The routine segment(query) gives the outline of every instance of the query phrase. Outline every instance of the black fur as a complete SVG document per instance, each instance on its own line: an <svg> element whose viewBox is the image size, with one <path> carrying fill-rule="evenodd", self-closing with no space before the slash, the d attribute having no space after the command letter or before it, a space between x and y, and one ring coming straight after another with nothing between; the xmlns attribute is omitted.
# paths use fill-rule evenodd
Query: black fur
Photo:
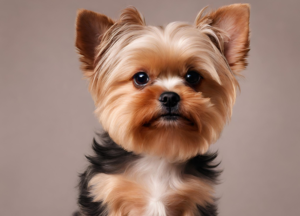
<svg viewBox="0 0 300 216"><path fill-rule="evenodd" d="M80 175L80 180L79 187L80 193L78 201L80 207L81 213L77 212L73 216L78 216L82 215L87 216L107 216L108 214L105 210L105 206L101 205L101 202L93 202L93 200L89 193L88 183L95 175L100 173L111 174L121 173L130 163L140 158L141 157L131 152L128 152L118 145L109 137L108 133L104 133L100 136L102 141L100 146L94 138L93 144L94 156L87 156L87 158L91 164L84 173ZM216 168L219 164L213 164L213 162L217 156L216 152L211 154L199 155L189 160L185 167L184 173L196 176L207 180L215 184L220 173ZM201 216L217 216L217 209L215 204L209 204L206 206L198 206L198 210Z"/></svg>
<svg viewBox="0 0 300 216"><path fill-rule="evenodd" d="M217 216L218 214L217 210L217 206L214 204L209 204L204 207L200 206L197 206L199 212L201 216Z"/></svg>
<svg viewBox="0 0 300 216"><path fill-rule="evenodd" d="M213 153L207 153L204 155L198 155L188 161L185 168L185 172L186 174L190 174L209 181L216 184L219 176L220 175L222 171L216 169L219 165L221 163L213 163L216 158L218 154L217 152ZM217 207L215 203L212 204L208 204L205 206L197 206L199 212L201 216L218 216Z"/></svg>
<svg viewBox="0 0 300 216"><path fill-rule="evenodd" d="M185 173L194 175L195 176L206 179L214 183L217 183L217 180L222 171L215 169L221 164L219 163L214 163L214 161L218 155L217 151L214 153L207 153L203 155L198 155L188 161L186 165L185 172Z"/></svg>
<svg viewBox="0 0 300 216"><path fill-rule="evenodd" d="M101 205L101 202L93 202L92 198L89 193L88 182L97 174L101 173L110 174L114 174L122 172L127 165L131 162L139 158L140 157L130 152L126 151L118 145L109 137L108 133L103 133L102 135L98 135L101 137L101 146L94 138L93 143L93 149L96 154L93 156L87 156L87 158L91 164L84 173L80 175L80 180L79 187L80 193L78 201L81 211L84 216L106 216L105 207Z"/></svg>

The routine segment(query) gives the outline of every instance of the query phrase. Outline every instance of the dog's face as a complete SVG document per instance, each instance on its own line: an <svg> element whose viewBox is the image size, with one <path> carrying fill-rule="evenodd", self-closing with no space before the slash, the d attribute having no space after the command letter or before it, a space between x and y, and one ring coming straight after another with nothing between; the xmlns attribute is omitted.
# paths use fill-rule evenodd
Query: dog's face
<svg viewBox="0 0 300 216"><path fill-rule="evenodd" d="M96 103L96 113L104 128L114 141L126 149L137 153L154 155L164 157L170 160L185 160L199 154L206 152L210 144L217 140L226 121L230 118L233 104L235 100L238 83L235 77L246 65L245 59L247 55L249 43L249 5L231 5L204 16L200 14L196 17L195 26L177 22L171 23L164 28L159 27L147 26L139 12L133 8L125 9L118 20L114 21L103 15L84 10L79 12L77 23L77 37L76 44L82 57L84 74L90 79L90 90Z"/></svg>

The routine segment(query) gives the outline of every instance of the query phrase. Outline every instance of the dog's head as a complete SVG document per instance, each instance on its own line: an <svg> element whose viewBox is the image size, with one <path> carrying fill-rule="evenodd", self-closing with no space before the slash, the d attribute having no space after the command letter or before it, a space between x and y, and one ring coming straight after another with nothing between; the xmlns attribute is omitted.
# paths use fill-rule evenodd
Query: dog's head
<svg viewBox="0 0 300 216"><path fill-rule="evenodd" d="M249 6L245 4L237 4L223 7L206 15L200 12L193 25L177 22L168 24L165 28L146 25L142 15L134 8L128 8L124 10L119 19L115 21L101 14L85 10L79 10L77 21L77 32L76 45L81 55L82 67L84 73L90 82L90 88L96 107L96 113L100 121L113 140L127 150L140 154L148 154L164 157L170 160L184 160L207 151L209 145L217 140L225 123L231 116L232 109L239 86L235 77L247 64L246 59L249 48Z"/></svg>

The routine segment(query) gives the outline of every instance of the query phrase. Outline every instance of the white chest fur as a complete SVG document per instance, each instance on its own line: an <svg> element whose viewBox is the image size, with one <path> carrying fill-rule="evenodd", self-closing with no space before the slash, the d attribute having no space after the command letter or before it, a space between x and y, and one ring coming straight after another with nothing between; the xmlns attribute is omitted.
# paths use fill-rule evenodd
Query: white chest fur
<svg viewBox="0 0 300 216"><path fill-rule="evenodd" d="M164 201L165 202L166 198L172 189L175 189L180 182L180 165L168 162L164 159L156 157L145 156L137 161L127 172L128 177L134 179L138 184L142 185L147 189L149 196L147 200L147 205L145 215L167 216L167 215Z"/></svg>

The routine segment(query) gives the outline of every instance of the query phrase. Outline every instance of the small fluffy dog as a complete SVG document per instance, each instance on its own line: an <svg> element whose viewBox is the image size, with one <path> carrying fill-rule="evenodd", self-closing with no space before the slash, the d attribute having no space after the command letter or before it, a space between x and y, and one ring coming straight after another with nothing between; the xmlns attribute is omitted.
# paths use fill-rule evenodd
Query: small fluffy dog
<svg viewBox="0 0 300 216"><path fill-rule="evenodd" d="M235 4L220 8L210 13L204 14L203 9L197 16L193 25L180 22L173 22L164 27L147 26L141 14L133 7L125 9L118 20L113 20L104 15L83 9L78 12L76 46L81 56L83 73L90 83L89 88L96 105L95 112L105 131L99 145L95 140L93 147L96 154L88 158L91 164L81 176L79 201L80 211L77 215L92 216L213 216L217 215L213 187L219 172L213 162L217 155L207 153L209 146L217 140L224 126L231 116L239 85L236 77L247 65L246 59L249 49L249 4Z"/></svg>

